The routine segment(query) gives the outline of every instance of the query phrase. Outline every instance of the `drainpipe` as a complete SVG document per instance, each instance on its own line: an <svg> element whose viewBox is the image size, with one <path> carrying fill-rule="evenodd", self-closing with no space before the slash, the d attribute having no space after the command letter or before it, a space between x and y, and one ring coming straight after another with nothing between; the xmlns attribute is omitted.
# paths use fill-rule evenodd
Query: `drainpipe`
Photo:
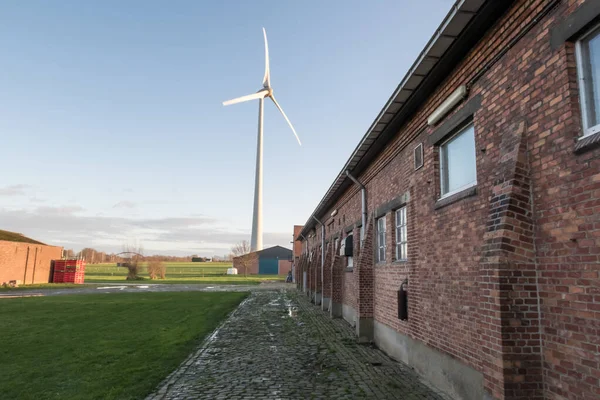
<svg viewBox="0 0 600 400"><path fill-rule="evenodd" d="M323 287L323 272L324 268L325 252L325 225L318 219L314 216L313 215L313 219L318 223L321 224L321 237L322 235L321 244L321 269L320 267L321 283ZM321 297L321 301L322 303L323 293L323 288L322 286ZM318 286L317 289L318 291Z"/></svg>
<svg viewBox="0 0 600 400"><path fill-rule="evenodd" d="M367 214L366 193L366 189L364 185L360 182L355 177L350 174L349 170L346 170L346 174L348 178L349 178L356 184L360 187L361 191L361 198L362 216L361 221L362 219L362 225L360 233L360 237L361 249L362 247L364 238L364 234L366 227Z"/></svg>
<svg viewBox="0 0 600 400"><path fill-rule="evenodd" d="M306 253L308 257L309 260L308 261L310 266L310 234L309 237L305 237L306 241ZM305 295L307 295L310 291L310 290L307 285L304 285L304 279L303 282L303 286L304 286L303 290ZM308 271L307 273L307 281L308 279Z"/></svg>
<svg viewBox="0 0 600 400"><path fill-rule="evenodd" d="M299 235L306 241L307 249L308 251L308 240L304 235L300 233ZM302 289L304 292L304 285L303 276L300 276L299 279L301 279ZM302 255L303 252L304 254L304 246L302 246L301 257ZM297 265L295 265L295 273L297 270ZM296 279L296 272L294 275L294 279ZM298 283L297 281L296 283Z"/></svg>

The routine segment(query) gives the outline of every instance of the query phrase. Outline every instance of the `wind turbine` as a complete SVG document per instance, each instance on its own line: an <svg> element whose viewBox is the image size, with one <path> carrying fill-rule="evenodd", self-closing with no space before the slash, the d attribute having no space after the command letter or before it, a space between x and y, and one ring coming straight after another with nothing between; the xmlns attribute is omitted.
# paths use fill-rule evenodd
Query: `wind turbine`
<svg viewBox="0 0 600 400"><path fill-rule="evenodd" d="M293 126L274 96L270 81L269 55L267 37L264 27L263 31L265 46L265 72L262 85L264 85L258 92L223 102L223 106L226 106L257 99L259 100L258 132L255 182L255 187L252 231L251 242L251 251L263 250L262 198L263 196L263 116L264 102L265 98L270 98L281 113L293 132L299 144L301 145L300 140Z"/></svg>

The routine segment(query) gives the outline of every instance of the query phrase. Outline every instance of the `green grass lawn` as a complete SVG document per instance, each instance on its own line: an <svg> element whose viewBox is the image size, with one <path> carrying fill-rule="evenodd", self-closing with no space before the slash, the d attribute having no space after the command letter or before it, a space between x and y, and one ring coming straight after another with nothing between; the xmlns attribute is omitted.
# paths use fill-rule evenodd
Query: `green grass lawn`
<svg viewBox="0 0 600 400"><path fill-rule="evenodd" d="M198 283L217 284L257 284L265 280L284 280L285 276L269 275L253 275L243 276L243 271L238 271L239 275L227 275L225 271L233 265L231 263L221 262L198 263L186 262L166 262L166 280L145 281L144 283L162 283L175 284L179 283L188 284ZM127 275L127 268L119 267L114 264L88 264L86 268L85 283L120 283L124 282ZM149 279L146 271L145 264L142 268L141 276Z"/></svg>
<svg viewBox="0 0 600 400"><path fill-rule="evenodd" d="M228 292L223 293L180 292L176 293L153 293L80 295L34 298L23 298L0 300L0 331L2 335L0 342L0 398L14 399L140 399L151 393L160 382L179 365L202 339L216 328L220 321L248 294Z"/></svg>

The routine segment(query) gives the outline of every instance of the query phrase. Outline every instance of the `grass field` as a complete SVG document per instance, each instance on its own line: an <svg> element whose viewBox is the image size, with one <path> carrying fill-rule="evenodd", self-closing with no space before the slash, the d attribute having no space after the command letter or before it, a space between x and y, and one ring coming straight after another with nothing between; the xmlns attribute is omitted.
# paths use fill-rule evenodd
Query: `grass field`
<svg viewBox="0 0 600 400"><path fill-rule="evenodd" d="M162 280L158 279L150 282L175 284L180 283L188 284L197 283L220 284L257 284L265 280L284 280L286 277L273 275L253 275L243 276L243 271L238 271L239 275L227 275L226 270L233 264L225 262L194 263L190 262L166 262L166 279ZM86 271L85 283L115 283L124 282L127 275L126 268L116 266L116 264L87 264ZM149 279L143 263L141 276Z"/></svg>
<svg viewBox="0 0 600 400"><path fill-rule="evenodd" d="M148 293L101 295L79 295L1 300L0 315L0 352L2 359L0 366L0 397L8 399L141 399L151 392L171 371L175 369L204 337L216 328L219 323L247 294L243 293L214 293L180 292L176 293Z"/></svg>

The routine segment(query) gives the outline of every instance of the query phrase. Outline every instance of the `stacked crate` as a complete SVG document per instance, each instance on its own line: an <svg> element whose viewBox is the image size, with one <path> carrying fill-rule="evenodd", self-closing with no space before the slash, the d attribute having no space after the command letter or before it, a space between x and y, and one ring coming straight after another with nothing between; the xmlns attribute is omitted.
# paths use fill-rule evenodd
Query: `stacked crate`
<svg viewBox="0 0 600 400"><path fill-rule="evenodd" d="M85 260L70 259L65 260L55 260L54 262L53 283L70 283L83 284L85 277Z"/></svg>

